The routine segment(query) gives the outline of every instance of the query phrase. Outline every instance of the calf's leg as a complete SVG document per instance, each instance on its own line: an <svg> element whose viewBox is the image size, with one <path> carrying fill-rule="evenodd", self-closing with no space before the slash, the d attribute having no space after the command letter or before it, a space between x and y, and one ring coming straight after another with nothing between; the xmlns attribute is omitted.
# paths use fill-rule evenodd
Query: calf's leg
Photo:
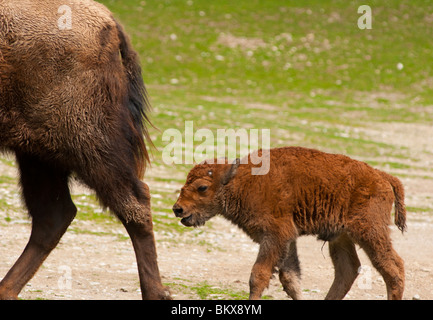
<svg viewBox="0 0 433 320"><path fill-rule="evenodd" d="M382 276L386 284L387 290L387 296L389 300L401 300L403 296L405 278L404 271L404 265L403 261L393 248L388 233L382 233L382 235L376 233L375 238L377 239L369 239L365 237L363 241L360 241L360 245L365 251L369 257L373 265L379 272Z"/></svg>
<svg viewBox="0 0 433 320"><path fill-rule="evenodd" d="M272 273L274 268L278 263L282 256L284 252L284 244L282 244L275 238L267 238L261 241L258 255L255 263L252 270L249 282L250 286L250 291L249 300L257 300L261 298L264 289L268 287Z"/></svg>
<svg viewBox="0 0 433 320"><path fill-rule="evenodd" d="M31 279L48 255L56 246L64 233L74 218L76 213L76 209L71 199L68 184L68 177L69 173L59 168L54 164L49 164L39 160L35 157L24 155L17 155L17 159L20 171L23 196L30 215L32 218L32 229L29 241L23 252L14 265L0 283L0 298L5 299L17 299L18 295L26 283Z"/></svg>
<svg viewBox="0 0 433 320"><path fill-rule="evenodd" d="M397 300L402 299L403 295L405 278L404 269L404 262L395 251L392 246L390 234L390 230L388 226L390 213L394 199L394 196L387 185L386 191L389 193L384 192L379 196L375 196L370 198L367 204L360 208L359 215L363 219L360 219L350 226L352 238L359 243L370 259L373 265L379 272L382 276L386 284L388 299Z"/></svg>
<svg viewBox="0 0 433 320"><path fill-rule="evenodd" d="M289 241L287 247L287 251L283 258L279 264L279 279L283 286L285 292L294 300L298 300L302 299L302 294L300 286L301 274L299 259L298 260L296 241Z"/></svg>
<svg viewBox="0 0 433 320"><path fill-rule="evenodd" d="M346 234L342 234L336 239L329 243L329 251L335 270L335 277L332 285L325 299L328 300L339 300L344 298L344 297L350 289L358 274L358 270L361 264L357 255L355 246L352 240Z"/></svg>

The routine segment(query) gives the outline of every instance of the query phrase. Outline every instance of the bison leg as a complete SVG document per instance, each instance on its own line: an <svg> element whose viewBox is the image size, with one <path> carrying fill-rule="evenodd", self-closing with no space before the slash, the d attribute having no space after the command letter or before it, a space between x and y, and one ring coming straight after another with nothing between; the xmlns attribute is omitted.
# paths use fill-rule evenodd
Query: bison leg
<svg viewBox="0 0 433 320"><path fill-rule="evenodd" d="M71 199L68 184L68 173L51 165L29 156L17 155L18 162L21 176L21 181L23 196L30 215L32 218L32 229L29 241L23 252L17 261L0 283L0 298L7 299L16 299L18 295L24 286L33 276L49 254L56 246L64 233L74 218L76 213L76 209Z"/></svg>
<svg viewBox="0 0 433 320"><path fill-rule="evenodd" d="M355 246L352 240L345 234L344 234L329 243L329 251L335 270L335 277L332 285L325 299L328 300L342 300L350 289L358 274L358 270L360 266L360 262L357 255Z"/></svg>
<svg viewBox="0 0 433 320"><path fill-rule="evenodd" d="M136 257L142 295L142 298L147 300L168 299L169 295L161 283L159 269L157 263L157 257L150 204L150 194L148 186L139 180L133 172L127 167L122 167L118 166L109 168L102 164L98 166L97 174L88 174L84 172L79 173L80 178L87 184L96 191L97 195L101 202L115 214L123 224L131 238Z"/></svg>
<svg viewBox="0 0 433 320"><path fill-rule="evenodd" d="M294 300L298 300L302 299L302 295L300 287L301 274L300 265L297 253L296 241L290 241L288 245L287 252L281 261L279 265L279 279L283 286L285 292Z"/></svg>
<svg viewBox="0 0 433 320"><path fill-rule="evenodd" d="M133 222L125 223L124 221L124 225L131 238L133 246L135 251L137 262L141 288L142 296L143 299L153 300L158 299L170 299L169 292L162 286L160 278L159 269L157 263L157 255L153 233L149 228L149 223L146 224Z"/></svg>
<svg viewBox="0 0 433 320"><path fill-rule="evenodd" d="M157 255L153 230L152 218L150 208L150 194L147 185L139 181L136 182L142 186L144 197L141 201L136 203L136 209L132 210L138 210L136 217L129 220L125 219L125 212L117 214L121 220L131 238L136 256L141 287L142 295L142 299L170 299L169 292L162 286L157 261ZM128 205L124 210L128 213L132 212Z"/></svg>

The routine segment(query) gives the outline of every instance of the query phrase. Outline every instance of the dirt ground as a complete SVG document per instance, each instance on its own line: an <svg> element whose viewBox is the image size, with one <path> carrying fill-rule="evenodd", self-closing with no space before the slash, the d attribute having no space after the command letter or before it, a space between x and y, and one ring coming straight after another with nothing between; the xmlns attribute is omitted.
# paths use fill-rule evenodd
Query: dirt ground
<svg viewBox="0 0 433 320"><path fill-rule="evenodd" d="M68 232L34 277L19 295L23 299L140 299L140 293L133 249L129 241L119 241L117 237L86 234L77 234ZM170 242L158 241L159 264L163 282L172 284L173 299L198 299L197 295L188 290L182 290L180 285L191 286L206 282L216 288L229 288L233 291L247 291L249 275L257 252L257 246L239 230L221 218L216 218L211 229L205 229L201 234L194 237L197 242L203 240L222 249L211 250L206 246L194 244L192 239L178 239L175 245ZM405 299L433 299L432 217L423 216L422 218L409 218L409 230L404 236L393 226L392 231L395 248L405 261L406 277ZM328 252L328 245L311 237L303 237L298 240L298 252L301 260L303 293L305 299L323 299L332 282L333 276L333 268ZM374 270L365 254L360 249L358 253L363 267L362 272L345 299L385 299L386 289L381 276ZM0 254L1 260L0 271L3 276L16 259L26 244L30 225L23 221L7 227L2 226ZM266 296L275 299L287 299L276 277L265 292ZM124 233L120 224L117 233ZM69 286L66 278L69 274L71 281ZM215 299L220 296L208 297Z"/></svg>
<svg viewBox="0 0 433 320"><path fill-rule="evenodd" d="M23 290L20 299L141 299L134 253L129 240L119 240L119 236L126 237L126 232L120 224L105 225L89 221L74 221L71 227L77 229L85 229L92 232L66 232L59 245L48 258L35 276ZM184 233L156 232L158 258L162 281L170 286L174 299L200 299L194 287L210 285L212 289L227 289L233 292L248 291L248 279L258 248L245 234L222 218L216 216L210 225ZM391 226L393 242L396 250L405 261L406 279L404 299L433 299L433 170L433 157L427 152L428 144L413 143L414 139L422 139L433 136L433 128L407 125L400 124L397 130L382 127L379 132L374 129L363 129L364 133L384 142L392 138L394 142L409 149L418 159L416 166L391 171L403 173L401 179L406 189L406 206L427 209L408 211L408 231L403 235L395 226ZM301 263L304 299L324 299L333 279L333 268L328 252L328 244L311 237L301 237L298 241L298 251ZM30 231L30 224L25 215L18 216L5 223L6 215L0 206L0 278L4 276L25 247ZM386 289L382 279L360 248L358 252L362 265L361 273L345 299L386 299ZM288 299L275 276L264 294L273 299ZM0 198L19 203L19 196L12 196L17 190L0 190ZM16 176L16 170L9 165L0 162L0 176ZM152 190L164 187L176 192L180 185L172 184L160 185L150 184ZM208 299L228 298L227 295L217 293L208 295ZM161 173L149 171L148 175L157 175Z"/></svg>

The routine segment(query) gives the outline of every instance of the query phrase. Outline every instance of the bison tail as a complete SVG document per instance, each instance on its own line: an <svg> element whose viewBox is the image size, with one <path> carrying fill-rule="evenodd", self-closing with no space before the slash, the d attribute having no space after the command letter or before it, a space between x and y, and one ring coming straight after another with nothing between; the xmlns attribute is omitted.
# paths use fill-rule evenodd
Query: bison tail
<svg viewBox="0 0 433 320"><path fill-rule="evenodd" d="M400 180L393 176L381 171L379 171L384 178L391 184L394 193L395 199L395 216L394 221L399 230L403 232L406 231L407 226L406 225L406 211L404 201L404 188Z"/></svg>
<svg viewBox="0 0 433 320"><path fill-rule="evenodd" d="M151 106L149 102L146 89L142 77L141 69L138 55L133 49L128 37L120 24L116 22L120 44L119 50L121 55L122 61L127 77L127 96L126 103L131 116L131 124L133 133L131 138L131 143L133 147L137 173L140 179L142 179L146 168L146 164L150 164L150 160L145 141L150 145L153 146L150 136L147 129L147 124L151 125L148 115L151 110Z"/></svg>

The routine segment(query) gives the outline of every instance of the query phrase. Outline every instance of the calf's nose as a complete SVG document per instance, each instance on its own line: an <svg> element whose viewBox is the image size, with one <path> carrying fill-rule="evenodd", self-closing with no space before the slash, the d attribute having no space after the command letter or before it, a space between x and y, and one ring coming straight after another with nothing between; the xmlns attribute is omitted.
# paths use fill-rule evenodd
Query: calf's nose
<svg viewBox="0 0 433 320"><path fill-rule="evenodd" d="M183 208L179 205L176 203L173 207L172 209L176 217L181 217L181 216L183 213Z"/></svg>

